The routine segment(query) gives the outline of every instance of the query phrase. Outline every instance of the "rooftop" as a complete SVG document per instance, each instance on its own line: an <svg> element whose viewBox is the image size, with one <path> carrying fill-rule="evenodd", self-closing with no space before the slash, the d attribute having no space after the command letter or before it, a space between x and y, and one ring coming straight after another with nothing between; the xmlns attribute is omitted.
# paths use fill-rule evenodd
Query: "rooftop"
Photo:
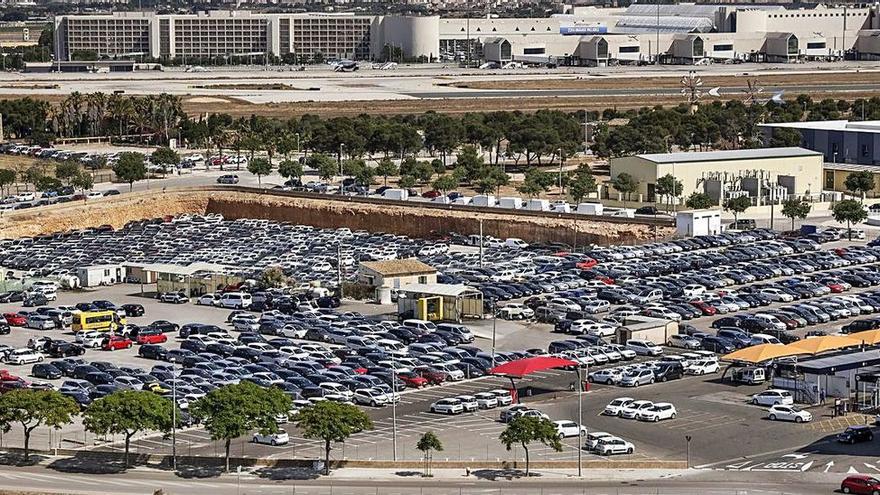
<svg viewBox="0 0 880 495"><path fill-rule="evenodd" d="M430 295L455 297L467 294L472 294L476 295L481 293L478 289L462 284L409 284L400 288L399 291L410 294L426 294Z"/></svg>
<svg viewBox="0 0 880 495"><path fill-rule="evenodd" d="M638 157L655 163L662 164L715 161L722 161L756 159L816 156L823 156L822 153L797 147L787 147L785 148L768 148L699 152L686 152L637 155Z"/></svg>
<svg viewBox="0 0 880 495"><path fill-rule="evenodd" d="M429 274L436 273L436 269L414 258L409 259L405 259L381 261L361 262L360 266L377 273L385 277L406 275Z"/></svg>
<svg viewBox="0 0 880 495"><path fill-rule="evenodd" d="M880 121L876 120L872 121L857 121L853 122L846 120L831 120L827 121L790 122L782 123L776 123L760 124L761 126L770 127L821 130L830 130L856 132L875 133L880 133Z"/></svg>
<svg viewBox="0 0 880 495"><path fill-rule="evenodd" d="M880 350L870 350L862 352L855 352L835 355L807 360L798 360L797 365L798 370L801 371L820 374L862 368L880 364Z"/></svg>

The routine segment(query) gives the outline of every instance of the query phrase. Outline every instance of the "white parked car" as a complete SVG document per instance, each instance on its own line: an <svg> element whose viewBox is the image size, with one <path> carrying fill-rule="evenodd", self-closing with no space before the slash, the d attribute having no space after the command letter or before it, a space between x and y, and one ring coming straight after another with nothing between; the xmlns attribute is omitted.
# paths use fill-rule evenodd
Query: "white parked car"
<svg viewBox="0 0 880 495"><path fill-rule="evenodd" d="M621 411L627 406L635 400L629 397L623 397L621 398L617 398L611 401L605 408L601 414L607 415L614 416L620 416Z"/></svg>
<svg viewBox="0 0 880 495"><path fill-rule="evenodd" d="M557 430L559 438L564 438L587 435L587 430L584 426L568 420L558 420L553 422Z"/></svg>
<svg viewBox="0 0 880 495"><path fill-rule="evenodd" d="M20 348L12 351L4 357L4 361L9 364L18 365L28 364L40 362L44 360L43 354L30 348Z"/></svg>
<svg viewBox="0 0 880 495"><path fill-rule="evenodd" d="M445 398L437 401L431 404L429 412L452 415L464 413L464 406L458 399L452 398Z"/></svg>
<svg viewBox="0 0 880 495"><path fill-rule="evenodd" d="M656 403L651 407L640 411L637 415L637 420L644 421L657 422L661 420L670 419L674 419L677 415L677 411L673 405L669 403Z"/></svg>
<svg viewBox="0 0 880 495"><path fill-rule="evenodd" d="M520 303L509 303L498 310L498 316L504 319L512 320L521 319L529 319L534 317L534 312L531 308Z"/></svg>
<svg viewBox="0 0 880 495"><path fill-rule="evenodd" d="M589 382L603 383L609 385L617 384L623 375L623 372L616 368L608 368L589 373L588 378Z"/></svg>
<svg viewBox="0 0 880 495"><path fill-rule="evenodd" d="M812 416L810 412L801 409L795 406L789 405L773 405L768 411L768 419L774 421L778 420L783 421L793 421L799 423L809 422L812 421Z"/></svg>
<svg viewBox="0 0 880 495"><path fill-rule="evenodd" d="M476 397L469 395L460 395L456 397L461 403L463 407L465 412L472 412L478 410L479 406Z"/></svg>
<svg viewBox="0 0 880 495"><path fill-rule="evenodd" d="M653 407L654 403L648 400L635 400L623 407L620 411L619 416L626 419L636 419L639 413L652 407Z"/></svg>
<svg viewBox="0 0 880 495"><path fill-rule="evenodd" d="M693 362L688 365L685 370L686 374L698 375L702 375L716 373L720 370L720 366L718 362L713 360L702 360Z"/></svg>
<svg viewBox="0 0 880 495"><path fill-rule="evenodd" d="M631 339L626 342L626 347L639 355L658 356L663 353L663 349L652 342L645 340Z"/></svg>
<svg viewBox="0 0 880 495"><path fill-rule="evenodd" d="M200 296L195 302L198 305L202 305L215 306L219 304L220 296L216 294L212 293L207 293Z"/></svg>
<svg viewBox="0 0 880 495"><path fill-rule="evenodd" d="M387 393L377 388L366 388L356 390L353 395L353 399L356 404L368 405L372 407L384 406L390 404L392 401L392 394ZM399 402L399 396L393 396L395 402Z"/></svg>
<svg viewBox="0 0 880 495"><path fill-rule="evenodd" d="M634 446L633 444L618 437L611 437L609 438L604 438L599 441L596 448L597 453L601 455L630 454L634 453Z"/></svg>
<svg viewBox="0 0 880 495"><path fill-rule="evenodd" d="M106 335L104 332L92 331L86 331L76 333L75 341L83 345L83 347L92 348L97 348L101 346Z"/></svg>
<svg viewBox="0 0 880 495"><path fill-rule="evenodd" d="M493 394L489 392L482 392L474 394L474 396L480 409L489 409L494 408L498 406L498 401L497 397Z"/></svg>
<svg viewBox="0 0 880 495"><path fill-rule="evenodd" d="M752 403L756 405L793 405L794 401L793 397L789 391L778 389L770 389L757 393L752 396Z"/></svg>
<svg viewBox="0 0 880 495"><path fill-rule="evenodd" d="M512 405L513 401L510 391L502 389L494 389L489 391L489 393L493 394L496 398L498 405L504 407L502 406Z"/></svg>
<svg viewBox="0 0 880 495"><path fill-rule="evenodd" d="M685 334L673 334L668 338L667 343L668 346L673 347L687 349L700 349L702 344L701 344L700 340Z"/></svg>
<svg viewBox="0 0 880 495"><path fill-rule="evenodd" d="M253 443L265 444L274 446L283 445L289 443L289 436L287 432L281 431L281 432L263 435L263 434L257 433L252 437Z"/></svg>
<svg viewBox="0 0 880 495"><path fill-rule="evenodd" d="M584 448L590 451L595 450L602 439L614 437L610 433L597 431L595 431L587 434L584 446Z"/></svg>

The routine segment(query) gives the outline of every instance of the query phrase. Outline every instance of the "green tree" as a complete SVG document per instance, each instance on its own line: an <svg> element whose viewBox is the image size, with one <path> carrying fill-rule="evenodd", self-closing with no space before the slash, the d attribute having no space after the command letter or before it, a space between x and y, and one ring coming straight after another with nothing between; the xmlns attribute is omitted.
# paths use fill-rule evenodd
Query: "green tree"
<svg viewBox="0 0 880 495"><path fill-rule="evenodd" d="M683 188L683 183L670 174L666 174L666 175L658 179L656 185L656 193L662 197L666 197L666 211L669 211L670 202L672 198L677 198L682 194Z"/></svg>
<svg viewBox="0 0 880 495"><path fill-rule="evenodd" d="M421 436L416 445L416 448L423 453L425 464L424 477L431 476L430 471L433 450L434 451L444 451L442 443L436 435L431 431L427 431Z"/></svg>
<svg viewBox="0 0 880 495"><path fill-rule="evenodd" d="M0 169L0 194L5 194L8 188L15 183L16 178L16 174L13 170L5 169Z"/></svg>
<svg viewBox="0 0 880 495"><path fill-rule="evenodd" d="M325 154L317 153L319 154L313 154L307 158L306 165L317 172L319 178L325 181L330 181L336 174L338 170L338 166L335 160L331 157Z"/></svg>
<svg viewBox="0 0 880 495"><path fill-rule="evenodd" d="M16 423L22 426L24 437L24 460L29 461L29 445L30 437L34 429L41 426L45 426L58 429L72 422L73 417L79 412L79 407L75 401L53 390L15 389L0 396L0 425L5 432L9 431L12 423Z"/></svg>
<svg viewBox="0 0 880 495"><path fill-rule="evenodd" d="M332 442L343 442L354 433L372 429L373 425L369 417L359 408L353 405L331 401L323 401L301 410L296 419L297 426L302 430L304 439L320 439L324 441L325 447L325 475L330 473L330 451Z"/></svg>
<svg viewBox="0 0 880 495"><path fill-rule="evenodd" d="M738 215L746 211L751 205L751 200L749 196L741 196L734 198L730 198L726 200L723 206L724 210L733 212L735 221L734 223L738 225Z"/></svg>
<svg viewBox="0 0 880 495"><path fill-rule="evenodd" d="M261 272L258 284L260 287L265 289L270 288L279 288L287 285L288 279L283 270L280 267L272 266L265 269Z"/></svg>
<svg viewBox="0 0 880 495"><path fill-rule="evenodd" d="M296 160L283 160L279 165L279 174L286 179L294 179L301 182L301 178L304 174L303 166Z"/></svg>
<svg viewBox="0 0 880 495"><path fill-rule="evenodd" d="M357 170L353 176L357 184L368 188L373 182L375 175L375 169L365 164Z"/></svg>
<svg viewBox="0 0 880 495"><path fill-rule="evenodd" d="M838 222L846 222L847 226L849 240L852 240L851 224L857 224L867 219L867 213L862 203L855 200L842 200L834 205L832 209L832 217Z"/></svg>
<svg viewBox="0 0 880 495"><path fill-rule="evenodd" d="M517 187L517 191L531 198L536 196L547 190L539 183L535 180L527 180Z"/></svg>
<svg viewBox="0 0 880 495"><path fill-rule="evenodd" d="M595 178L587 165L581 165L570 180L568 186L570 194L575 202L579 203L589 194L597 191L597 186Z"/></svg>
<svg viewBox="0 0 880 495"><path fill-rule="evenodd" d="M792 128L775 128L769 142L769 147L797 147L801 145L801 136L800 132Z"/></svg>
<svg viewBox="0 0 880 495"><path fill-rule="evenodd" d="M867 171L859 171L848 174L844 184L845 188L851 192L859 194L863 200L866 193L872 191L875 187L874 176L873 172Z"/></svg>
<svg viewBox="0 0 880 495"><path fill-rule="evenodd" d="M83 424L86 430L100 435L113 434L123 434L125 439L124 464L129 467L130 439L140 431L151 430L165 432L170 431L172 427L172 402L168 399L149 391L122 390L96 400L86 409L83 415Z"/></svg>
<svg viewBox="0 0 880 495"><path fill-rule="evenodd" d="M83 195L86 190L90 190L93 188L94 180L93 176L85 171L81 171L70 180L70 185L76 189L80 190Z"/></svg>
<svg viewBox="0 0 880 495"><path fill-rule="evenodd" d="M812 206L808 201L802 199L792 198L783 201L782 206L782 215L791 219L791 230L795 230L795 218L805 219L811 210Z"/></svg>
<svg viewBox="0 0 880 495"><path fill-rule="evenodd" d="M443 192L444 194L458 187L459 182L454 176L450 175L442 175L434 180L431 186L436 190Z"/></svg>
<svg viewBox="0 0 880 495"><path fill-rule="evenodd" d="M55 171L55 177L69 185L70 185L70 180L75 176L80 173L81 169L80 165L76 162L67 160L56 164Z"/></svg>
<svg viewBox="0 0 880 495"><path fill-rule="evenodd" d="M377 174L383 177L383 185L387 186L388 176L392 176L398 174L398 168L392 160L388 158L384 158L378 162L376 169Z"/></svg>
<svg viewBox="0 0 880 495"><path fill-rule="evenodd" d="M637 191L639 183L632 175L624 172L619 174L610 181L615 190L622 194L624 199L624 204L630 198L631 194Z"/></svg>
<svg viewBox="0 0 880 495"><path fill-rule="evenodd" d="M36 190L42 192L51 191L55 191L59 190L62 186L61 181L54 177L48 176L43 176L38 178L34 185Z"/></svg>
<svg viewBox="0 0 880 495"><path fill-rule="evenodd" d="M433 159L430 163L433 170L435 174L440 175L444 174L446 170L445 165L442 160L438 159Z"/></svg>
<svg viewBox="0 0 880 495"><path fill-rule="evenodd" d="M157 165L161 165L164 170L172 169L180 163L181 159L178 153L170 148L166 147L159 147L151 155L151 162Z"/></svg>
<svg viewBox="0 0 880 495"><path fill-rule="evenodd" d="M261 177L265 175L269 175L272 170L272 166L268 159L262 158L255 158L250 160L247 166L247 170L258 177L258 185L261 185Z"/></svg>
<svg viewBox="0 0 880 495"><path fill-rule="evenodd" d="M429 162L419 162L416 166L414 172L415 176L421 183L426 184L430 181L434 174L434 169Z"/></svg>
<svg viewBox="0 0 880 495"><path fill-rule="evenodd" d="M280 389L275 387L263 388L251 382L243 381L241 383L219 387L198 400L191 407L191 414L203 421L204 426L214 440L225 440L225 468L228 473L231 441L255 429L266 435L279 431L275 416L281 414L287 414L290 409L290 398Z"/></svg>
<svg viewBox="0 0 880 495"><path fill-rule="evenodd" d="M406 189L410 189L414 187L417 183L416 178L411 175L405 175L400 177L398 184L400 188Z"/></svg>
<svg viewBox="0 0 880 495"><path fill-rule="evenodd" d="M709 195L705 193L698 192L694 192L685 200L685 207L693 209L705 209L710 208L716 204Z"/></svg>
<svg viewBox="0 0 880 495"><path fill-rule="evenodd" d="M140 153L128 152L121 153L117 162L113 168L116 177L121 181L129 183L130 187L130 191L133 190L133 183L137 181L145 179L147 172L143 157Z"/></svg>
<svg viewBox="0 0 880 495"><path fill-rule="evenodd" d="M525 454L526 470L526 476L529 476L530 461L529 452L529 444L536 441L548 446L558 452L562 450L562 444L559 438L557 430L554 424L548 420L543 418L529 417L524 417L520 416L510 421L500 435L499 439L509 452L513 445L519 443L523 449Z"/></svg>
<svg viewBox="0 0 880 495"><path fill-rule="evenodd" d="M41 170L38 166L32 166L22 171L21 170L20 175L21 181L26 185L31 184L36 185L39 180L44 176Z"/></svg>

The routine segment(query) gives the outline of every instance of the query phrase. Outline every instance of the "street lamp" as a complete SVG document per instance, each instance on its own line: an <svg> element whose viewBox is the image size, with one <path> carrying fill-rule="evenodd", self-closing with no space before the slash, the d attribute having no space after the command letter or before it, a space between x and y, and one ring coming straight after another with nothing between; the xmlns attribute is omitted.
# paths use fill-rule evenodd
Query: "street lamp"
<svg viewBox="0 0 880 495"><path fill-rule="evenodd" d="M339 147L338 161L339 169L339 174L342 179L339 188L339 194L341 195L343 192L344 173L343 169L342 160L343 149L345 148L345 144L340 142Z"/></svg>
<svg viewBox="0 0 880 495"><path fill-rule="evenodd" d="M396 409L397 387L396 388L397 372L395 354L391 352L392 370L392 395L391 399L392 411L392 445L393 451L392 453L393 461L397 461L397 428Z"/></svg>
<svg viewBox="0 0 880 495"><path fill-rule="evenodd" d="M495 355L496 349L496 332L497 314L496 299L492 298L492 315L493 319L492 332L492 348L491 365L493 369L496 364L496 359Z"/></svg>
<svg viewBox="0 0 880 495"><path fill-rule="evenodd" d="M686 445L686 466L689 470L690 466L690 443L692 439L693 438L689 435L685 435Z"/></svg>
<svg viewBox="0 0 880 495"><path fill-rule="evenodd" d="M175 362L172 361L172 432L172 468L175 473L177 469L176 440L176 423L177 417L176 413L177 407L176 396L176 367Z"/></svg>

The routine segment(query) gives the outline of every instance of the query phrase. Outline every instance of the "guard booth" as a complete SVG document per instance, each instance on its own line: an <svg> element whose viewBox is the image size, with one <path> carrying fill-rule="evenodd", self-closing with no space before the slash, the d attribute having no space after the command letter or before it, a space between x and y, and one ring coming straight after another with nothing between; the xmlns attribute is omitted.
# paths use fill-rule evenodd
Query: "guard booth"
<svg viewBox="0 0 880 495"><path fill-rule="evenodd" d="M400 289L398 293L398 318L403 319L417 318L432 321L449 321L460 322L466 318L478 319L483 317L483 297L481 291L469 286L461 284L408 284Z"/></svg>

